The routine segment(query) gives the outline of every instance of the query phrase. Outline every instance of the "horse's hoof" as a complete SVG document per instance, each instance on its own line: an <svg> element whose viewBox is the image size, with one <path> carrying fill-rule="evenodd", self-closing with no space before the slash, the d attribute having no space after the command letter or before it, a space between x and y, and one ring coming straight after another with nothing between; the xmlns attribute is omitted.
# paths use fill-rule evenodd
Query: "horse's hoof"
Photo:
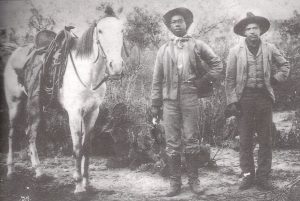
<svg viewBox="0 0 300 201"><path fill-rule="evenodd" d="M81 185L76 185L76 187L74 191L75 196L76 195L80 195L78 196L83 195L86 193L86 188L85 188Z"/></svg>
<svg viewBox="0 0 300 201"><path fill-rule="evenodd" d="M75 192L74 190L74 194L75 200L81 201L86 200L87 196L87 192L83 191L84 192Z"/></svg>
<svg viewBox="0 0 300 201"><path fill-rule="evenodd" d="M36 168L35 171L35 177L38 178L43 176L44 175L43 171L39 168Z"/></svg>

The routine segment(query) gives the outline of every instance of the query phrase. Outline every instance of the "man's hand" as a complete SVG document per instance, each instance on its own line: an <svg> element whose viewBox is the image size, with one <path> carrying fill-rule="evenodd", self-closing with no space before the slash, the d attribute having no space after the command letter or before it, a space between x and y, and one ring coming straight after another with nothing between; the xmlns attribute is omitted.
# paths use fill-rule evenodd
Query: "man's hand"
<svg viewBox="0 0 300 201"><path fill-rule="evenodd" d="M161 111L162 113L161 108L162 107L156 106L152 106L151 109L151 113L153 118L155 118L159 119L161 115Z"/></svg>
<svg viewBox="0 0 300 201"><path fill-rule="evenodd" d="M213 83L207 79L201 78L202 79L198 79L194 80L194 84L197 88L200 93L204 93L208 92L210 88Z"/></svg>
<svg viewBox="0 0 300 201"><path fill-rule="evenodd" d="M232 103L228 105L225 110L225 117L228 118L232 116L236 116L237 117L241 115L241 109L239 104L237 103Z"/></svg>

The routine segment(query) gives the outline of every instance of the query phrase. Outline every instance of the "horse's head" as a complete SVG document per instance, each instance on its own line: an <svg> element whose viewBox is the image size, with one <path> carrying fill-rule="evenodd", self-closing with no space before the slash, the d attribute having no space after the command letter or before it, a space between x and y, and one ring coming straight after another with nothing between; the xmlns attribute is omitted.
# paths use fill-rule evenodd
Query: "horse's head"
<svg viewBox="0 0 300 201"><path fill-rule="evenodd" d="M118 78L122 74L123 68L123 60L121 56L121 54L123 43L123 24L122 20L121 20L115 16L112 10L111 9L111 13L109 13L96 24L95 31L96 40L98 41L99 45L103 55L106 57L107 66L107 70L111 78Z"/></svg>

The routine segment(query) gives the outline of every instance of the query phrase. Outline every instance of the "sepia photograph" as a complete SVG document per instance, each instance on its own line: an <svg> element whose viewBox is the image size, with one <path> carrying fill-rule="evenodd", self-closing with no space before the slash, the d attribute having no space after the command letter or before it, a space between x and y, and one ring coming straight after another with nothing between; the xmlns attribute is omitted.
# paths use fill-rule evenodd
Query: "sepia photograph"
<svg viewBox="0 0 300 201"><path fill-rule="evenodd" d="M0 0L0 201L300 201L300 0L294 0L66 0Z"/></svg>

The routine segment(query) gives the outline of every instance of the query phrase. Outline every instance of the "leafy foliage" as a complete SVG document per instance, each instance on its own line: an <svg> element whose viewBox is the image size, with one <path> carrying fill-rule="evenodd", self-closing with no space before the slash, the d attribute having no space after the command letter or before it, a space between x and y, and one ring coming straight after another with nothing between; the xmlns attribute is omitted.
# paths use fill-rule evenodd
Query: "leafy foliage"
<svg viewBox="0 0 300 201"><path fill-rule="evenodd" d="M276 109L295 109L299 108L299 101L300 95L299 97L300 89L300 54L300 15L295 10L294 16L288 19L279 21L274 21L274 23L279 29L274 31L278 33L280 40L276 41L276 45L282 50L284 54L290 63L291 68L290 72L289 80L279 87L276 88L275 93L277 101L276 106L275 104Z"/></svg>
<svg viewBox="0 0 300 201"><path fill-rule="evenodd" d="M125 34L127 40L131 43L138 46L139 48L143 49L152 45L158 48L158 46L161 40L161 27L160 22L161 20L159 15L157 14L151 14L146 10L142 8L138 7L134 7L133 12L129 13L127 17L127 24Z"/></svg>
<svg viewBox="0 0 300 201"><path fill-rule="evenodd" d="M30 29L35 29L37 32L45 29L49 30L53 30L53 28L55 25L55 21L50 17L46 17L42 16L36 8L33 8L29 11L31 11L32 15L29 20L29 21L28 25Z"/></svg>

